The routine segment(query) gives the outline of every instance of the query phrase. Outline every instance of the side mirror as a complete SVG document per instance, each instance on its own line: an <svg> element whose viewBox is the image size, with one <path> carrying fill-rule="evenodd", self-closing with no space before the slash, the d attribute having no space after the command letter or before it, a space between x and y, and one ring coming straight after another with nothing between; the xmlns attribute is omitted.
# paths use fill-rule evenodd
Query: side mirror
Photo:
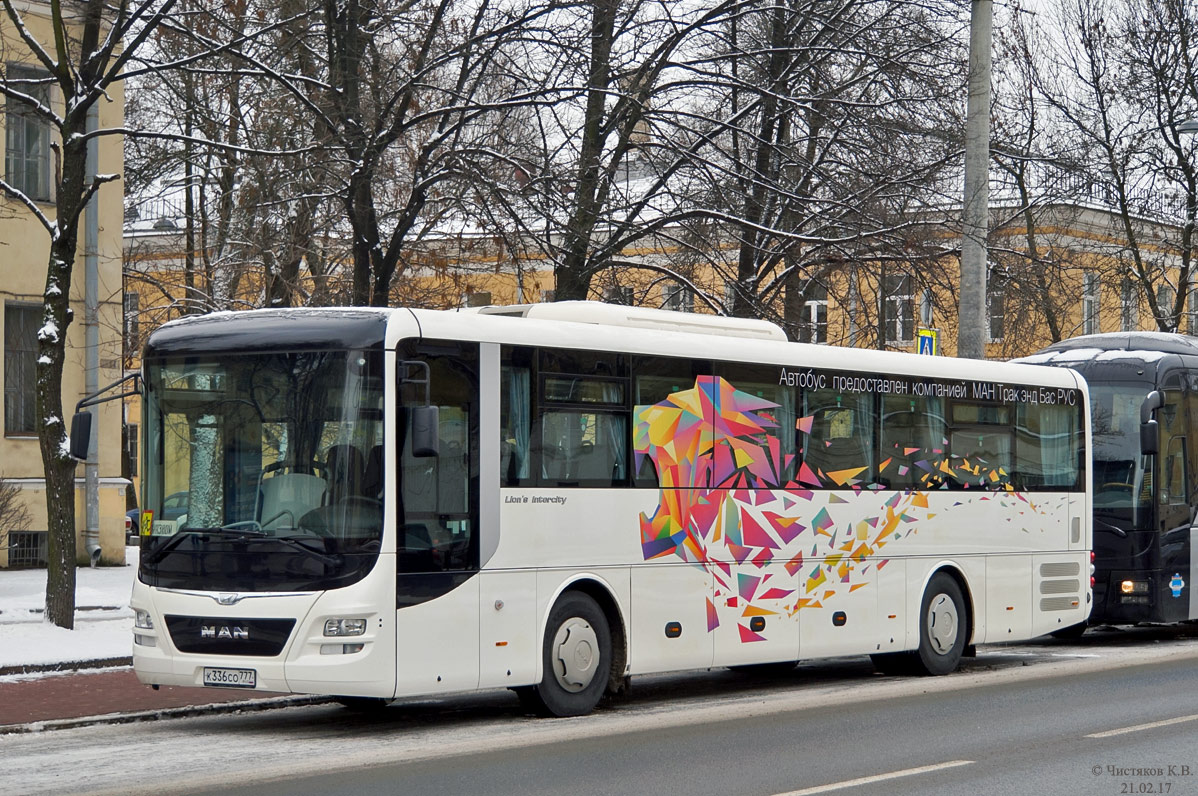
<svg viewBox="0 0 1198 796"><path fill-rule="evenodd" d="M1141 454L1146 455L1154 455L1159 453L1159 423L1155 420L1149 420L1141 423L1140 428L1140 442Z"/></svg>
<svg viewBox="0 0 1198 796"><path fill-rule="evenodd" d="M71 457L79 461L85 461L88 457L89 452L93 417L91 412L78 412L73 416L70 433L70 442L69 453Z"/></svg>
<svg viewBox="0 0 1198 796"><path fill-rule="evenodd" d="M1144 423L1152 419L1155 411L1164 405L1164 396L1162 392L1158 390L1153 390L1147 394L1141 405L1141 422Z"/></svg>
<svg viewBox="0 0 1198 796"><path fill-rule="evenodd" d="M1153 455L1159 453L1159 430L1158 423L1154 417L1156 411L1164 405L1164 394L1158 390L1153 390L1147 394L1141 405L1140 412L1141 417L1140 436L1141 455Z"/></svg>
<svg viewBox="0 0 1198 796"><path fill-rule="evenodd" d="M432 405L426 405L411 408L412 456L417 457L433 457L439 455L439 407Z"/></svg>

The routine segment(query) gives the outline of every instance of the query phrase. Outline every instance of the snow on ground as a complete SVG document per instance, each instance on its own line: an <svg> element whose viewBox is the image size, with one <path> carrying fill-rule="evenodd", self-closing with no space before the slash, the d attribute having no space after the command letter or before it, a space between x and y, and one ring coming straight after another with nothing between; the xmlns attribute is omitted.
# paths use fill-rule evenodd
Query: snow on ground
<svg viewBox="0 0 1198 796"><path fill-rule="evenodd" d="M46 569L0 571L0 670L11 666L57 664L124 657L131 655L133 614L128 605L138 560L138 547L129 547L126 551L127 566L121 567L77 568L75 629L67 631L44 621Z"/></svg>

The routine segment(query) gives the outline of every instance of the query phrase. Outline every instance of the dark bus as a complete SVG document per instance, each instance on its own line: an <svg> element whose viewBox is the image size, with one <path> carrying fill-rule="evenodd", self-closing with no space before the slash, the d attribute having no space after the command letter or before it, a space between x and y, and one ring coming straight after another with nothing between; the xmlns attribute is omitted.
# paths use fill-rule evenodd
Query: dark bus
<svg viewBox="0 0 1198 796"><path fill-rule="evenodd" d="M1193 554L1198 485L1189 476L1198 470L1198 441L1188 444L1189 428L1198 428L1198 337L1150 332L1123 332L1076 337L1051 346L1019 362L1067 367L1079 371L1089 385L1092 420L1093 547L1095 556L1094 604L1088 624L1170 623L1198 618L1198 601L1192 587L1198 577L1198 555Z"/></svg>

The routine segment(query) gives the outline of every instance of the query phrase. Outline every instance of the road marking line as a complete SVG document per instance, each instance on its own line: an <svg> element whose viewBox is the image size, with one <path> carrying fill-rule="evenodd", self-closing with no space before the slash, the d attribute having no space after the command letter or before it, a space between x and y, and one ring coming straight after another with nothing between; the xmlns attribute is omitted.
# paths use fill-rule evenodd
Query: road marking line
<svg viewBox="0 0 1198 796"><path fill-rule="evenodd" d="M774 796L811 796L817 794L916 775L973 764L974 761L958 760L864 777L778 794Z"/></svg>
<svg viewBox="0 0 1198 796"><path fill-rule="evenodd" d="M1085 736L1087 738L1099 739L1177 724L1194 721L1198 721L1198 714L1192 715L1122 728L1090 734Z"/></svg>

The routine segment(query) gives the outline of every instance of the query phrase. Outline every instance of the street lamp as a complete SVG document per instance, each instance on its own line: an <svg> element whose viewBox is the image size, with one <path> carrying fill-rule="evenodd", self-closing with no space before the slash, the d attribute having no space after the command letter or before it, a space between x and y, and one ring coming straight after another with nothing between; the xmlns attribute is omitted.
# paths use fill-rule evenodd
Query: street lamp
<svg viewBox="0 0 1198 796"><path fill-rule="evenodd" d="M1180 123L1177 128L1177 132L1180 134L1198 134L1198 118L1186 120Z"/></svg>

